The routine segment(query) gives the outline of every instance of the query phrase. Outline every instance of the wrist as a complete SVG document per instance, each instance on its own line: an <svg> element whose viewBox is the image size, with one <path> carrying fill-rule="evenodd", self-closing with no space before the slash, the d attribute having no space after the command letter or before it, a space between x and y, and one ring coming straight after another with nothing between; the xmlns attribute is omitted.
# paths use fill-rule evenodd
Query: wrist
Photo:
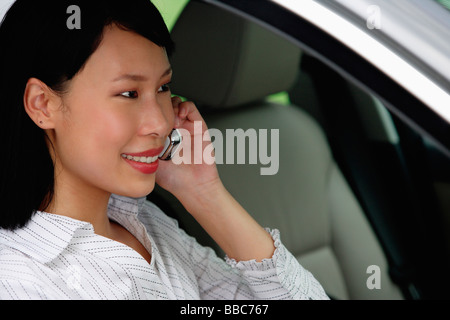
<svg viewBox="0 0 450 320"><path fill-rule="evenodd" d="M272 257L274 246L273 240L269 233L260 226L233 197L220 181L215 182L198 189L195 195L189 195L183 200L179 199L187 210L216 242L228 256L238 261L255 259L257 261Z"/></svg>
<svg viewBox="0 0 450 320"><path fill-rule="evenodd" d="M178 198L188 212L190 212L194 217L205 212L211 211L215 211L215 207L220 205L225 201L230 201L226 200L230 195L222 183L220 179L219 179L194 187L191 191L183 192Z"/></svg>

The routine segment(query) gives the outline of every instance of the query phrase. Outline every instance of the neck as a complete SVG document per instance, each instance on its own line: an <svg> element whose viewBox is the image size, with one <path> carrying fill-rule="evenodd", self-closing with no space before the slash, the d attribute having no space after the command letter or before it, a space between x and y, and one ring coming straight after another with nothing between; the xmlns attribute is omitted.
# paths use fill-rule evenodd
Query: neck
<svg viewBox="0 0 450 320"><path fill-rule="evenodd" d="M55 182L54 195L48 207L45 211L51 213L66 216L78 220L88 222L94 227L95 233L107 237L109 237L111 233L111 225L107 213L109 199L111 194L105 191L94 188L90 188L85 185L79 186L75 184L70 184L61 182L57 183Z"/></svg>

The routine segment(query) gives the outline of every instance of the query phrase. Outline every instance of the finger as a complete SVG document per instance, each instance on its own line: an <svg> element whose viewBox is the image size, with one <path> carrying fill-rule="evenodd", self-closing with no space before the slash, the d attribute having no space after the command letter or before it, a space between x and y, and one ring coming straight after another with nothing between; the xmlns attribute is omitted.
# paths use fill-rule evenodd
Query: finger
<svg viewBox="0 0 450 320"><path fill-rule="evenodd" d="M172 104L175 116L178 116L179 112L179 105L180 105L182 101L180 97L176 96L173 96L171 99Z"/></svg>
<svg viewBox="0 0 450 320"><path fill-rule="evenodd" d="M187 120L187 116L190 111L189 112L190 106L191 105L187 102L183 102L179 104L178 109L178 113L176 116L176 122L175 122L177 127L182 127L185 123Z"/></svg>
<svg viewBox="0 0 450 320"><path fill-rule="evenodd" d="M194 103L190 101L185 101L187 102L183 102L180 106L180 115L184 120L185 118L189 121L193 121L191 122L198 121L203 121L203 119L200 113Z"/></svg>
<svg viewBox="0 0 450 320"><path fill-rule="evenodd" d="M178 108L179 104L182 103L182 99L180 97L176 96L172 96L171 98L172 104L174 108Z"/></svg>
<svg viewBox="0 0 450 320"><path fill-rule="evenodd" d="M175 118L174 119L174 127L176 127L180 126L181 120L179 117L179 105L180 105L182 101L180 97L176 96L172 96L171 99L172 104Z"/></svg>
<svg viewBox="0 0 450 320"><path fill-rule="evenodd" d="M189 101L184 101L186 102L182 102L179 106L179 111L177 123L180 127L182 127L186 125L192 125L199 120L202 124L202 132L203 132L208 129L207 128L206 124L200 113L193 102Z"/></svg>
<svg viewBox="0 0 450 320"><path fill-rule="evenodd" d="M187 115L189 112L190 107L190 103L188 102L182 102L179 106L179 117L184 120L185 118L186 120Z"/></svg>

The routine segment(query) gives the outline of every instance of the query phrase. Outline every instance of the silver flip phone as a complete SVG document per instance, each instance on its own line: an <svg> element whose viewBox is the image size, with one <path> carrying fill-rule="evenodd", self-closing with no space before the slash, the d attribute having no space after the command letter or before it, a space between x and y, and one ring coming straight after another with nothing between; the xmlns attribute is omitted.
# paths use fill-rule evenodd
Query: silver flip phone
<svg viewBox="0 0 450 320"><path fill-rule="evenodd" d="M164 160L170 160L176 153L181 143L182 139L182 137L180 131L176 129L173 129L172 131L166 139L163 151L159 154L159 159Z"/></svg>

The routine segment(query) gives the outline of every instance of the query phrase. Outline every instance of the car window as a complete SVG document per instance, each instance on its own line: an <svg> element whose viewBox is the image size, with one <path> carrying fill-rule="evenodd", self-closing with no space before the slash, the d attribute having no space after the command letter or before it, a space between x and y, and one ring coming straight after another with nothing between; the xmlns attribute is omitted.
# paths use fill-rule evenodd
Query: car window
<svg viewBox="0 0 450 320"><path fill-rule="evenodd" d="M259 14L256 18L265 21L261 24L282 37L286 37L299 47L302 53L299 62L297 78L291 89L267 96L267 100L275 104L297 109L309 115L323 131L333 156L381 243L390 261L395 280L402 281L414 274L420 284L421 296L410 284L408 295L416 297L447 294L431 283L450 282L444 271L447 266L450 249L450 160L435 143L416 126L412 126L399 110L412 110L415 99L407 92L368 64L361 64L333 39L324 37L308 24L296 19L288 19L287 12L265 13L261 4L256 8L246 4L241 7L248 15ZM240 196L245 199L259 192L259 188L250 189ZM282 225L289 225L296 218L286 217L284 221L278 221ZM402 260L413 260L412 264L403 269ZM246 88L252 92L255 83L245 83ZM444 122L434 123L432 118L429 126L442 126ZM224 1L240 7L241 1ZM294 189L287 197L296 197ZM287 238L296 238L295 234L286 234ZM292 136L292 145L295 146L296 137ZM431 266L425 261L436 261ZM362 82L359 76L367 78ZM283 60L281 53L277 58ZM294 167L292 177L296 175ZM388 93L379 95L384 90Z"/></svg>
<svg viewBox="0 0 450 320"><path fill-rule="evenodd" d="M169 30L173 30L172 29L178 17L186 5L190 0L173 0L169 1L163 0L155 0L152 1L155 5L160 11L164 19ZM280 92L275 94L274 94L267 97L269 100L283 104L289 104L289 97L287 92Z"/></svg>
<svg viewBox="0 0 450 320"><path fill-rule="evenodd" d="M171 30L177 19L179 15L183 9L190 0L173 0L169 1L165 0L152 0L152 3L157 7L164 19L169 30Z"/></svg>
<svg viewBox="0 0 450 320"><path fill-rule="evenodd" d="M448 0L435 0L439 3L442 4L445 8L450 9L450 1Z"/></svg>

